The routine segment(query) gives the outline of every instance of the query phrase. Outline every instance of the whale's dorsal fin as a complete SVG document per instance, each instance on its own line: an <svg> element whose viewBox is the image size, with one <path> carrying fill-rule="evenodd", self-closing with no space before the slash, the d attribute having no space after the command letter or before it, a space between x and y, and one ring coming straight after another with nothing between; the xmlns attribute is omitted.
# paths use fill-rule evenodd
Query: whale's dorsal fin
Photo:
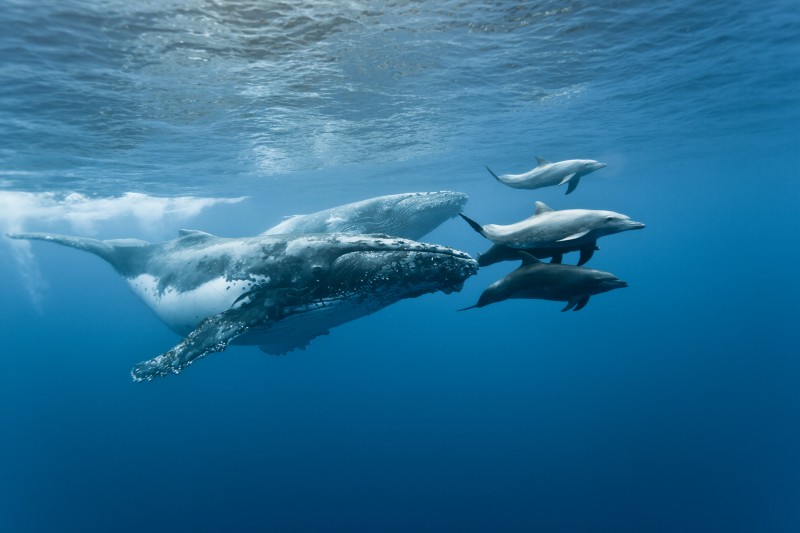
<svg viewBox="0 0 800 533"><path fill-rule="evenodd" d="M555 210L551 208L544 203L540 201L536 201L535 204L535 215L542 215L540 214L551 212Z"/></svg>
<svg viewBox="0 0 800 533"><path fill-rule="evenodd" d="M215 238L215 236L206 232L196 230L180 229L178 232L180 238L186 240L199 241L208 239Z"/></svg>
<svg viewBox="0 0 800 533"><path fill-rule="evenodd" d="M538 166L549 165L547 164L552 164L550 161L543 158L539 156L536 156L535 158L538 164Z"/></svg>
<svg viewBox="0 0 800 533"><path fill-rule="evenodd" d="M206 232L199 230L181 229L178 231L179 237L190 236L196 236L213 237L213 235Z"/></svg>

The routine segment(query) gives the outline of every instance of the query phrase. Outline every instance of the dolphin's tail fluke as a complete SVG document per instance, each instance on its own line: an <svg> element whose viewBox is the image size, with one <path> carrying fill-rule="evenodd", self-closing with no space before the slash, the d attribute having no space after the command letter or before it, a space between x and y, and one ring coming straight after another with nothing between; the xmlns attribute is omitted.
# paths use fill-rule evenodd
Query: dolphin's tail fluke
<svg viewBox="0 0 800 533"><path fill-rule="evenodd" d="M487 165L486 167L485 167L487 170L498 182L499 180L502 184L502 181Z"/></svg>
<svg viewBox="0 0 800 533"><path fill-rule="evenodd" d="M40 240L59 244L91 253L102 258L115 266L119 255L119 247L136 247L149 244L144 241L140 241L132 239L113 241L105 241L91 238L70 236L48 233L10 233L6 235L11 239L34 240Z"/></svg>
<svg viewBox="0 0 800 533"><path fill-rule="evenodd" d="M487 237L483 228L480 224L461 213L458 214L477 232L483 236Z"/></svg>

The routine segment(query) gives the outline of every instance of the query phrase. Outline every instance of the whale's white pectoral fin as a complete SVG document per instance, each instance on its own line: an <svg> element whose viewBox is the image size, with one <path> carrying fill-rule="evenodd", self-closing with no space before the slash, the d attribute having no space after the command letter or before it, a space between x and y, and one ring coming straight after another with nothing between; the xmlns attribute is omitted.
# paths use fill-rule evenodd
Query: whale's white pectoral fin
<svg viewBox="0 0 800 533"><path fill-rule="evenodd" d="M589 233L589 229L584 231L578 232L561 239L555 242L562 242L579 239L583 237Z"/></svg>
<svg viewBox="0 0 800 533"><path fill-rule="evenodd" d="M231 341L243 334L252 327L264 322L267 318L268 308L264 308L263 301L258 300L256 304L244 305L207 318L181 342L169 351L154 358L135 365L131 371L134 381L149 381L156 377L165 376L171 373L177 374L196 360L209 354L225 350Z"/></svg>
<svg viewBox="0 0 800 533"><path fill-rule="evenodd" d="M562 185L569 182L575 177L576 173L573 172L564 176L558 185Z"/></svg>
<svg viewBox="0 0 800 533"><path fill-rule="evenodd" d="M541 157L537 156L535 158L538 164L538 166L541 166L551 164L551 162Z"/></svg>

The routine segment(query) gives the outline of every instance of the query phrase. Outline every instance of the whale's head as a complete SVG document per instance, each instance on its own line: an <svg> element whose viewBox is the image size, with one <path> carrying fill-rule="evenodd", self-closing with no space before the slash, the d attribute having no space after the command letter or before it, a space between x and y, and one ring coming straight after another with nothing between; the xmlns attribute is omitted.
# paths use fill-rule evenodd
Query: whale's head
<svg viewBox="0 0 800 533"><path fill-rule="evenodd" d="M468 199L467 194L450 191L439 191L437 192L421 192L396 194L365 201L363 215L365 222L360 229L364 233L382 233L416 240L431 232L445 221L458 215L463 209Z"/></svg>
<svg viewBox="0 0 800 533"><path fill-rule="evenodd" d="M286 255L302 258L296 269L313 300L342 300L340 299L371 301L380 307L401 299L414 297L427 293L441 291L448 293L460 290L467 278L477 272L477 262L466 253L443 246L380 235L322 234L299 236L291 241L286 248Z"/></svg>
<svg viewBox="0 0 800 533"><path fill-rule="evenodd" d="M294 216L267 230L262 235L292 234L335 233L368 234L379 233L416 240L429 233L448 219L456 216L463 208L468 198L466 194L452 191L441 191L437 192L414 192L381 196L343 205L306 215Z"/></svg>

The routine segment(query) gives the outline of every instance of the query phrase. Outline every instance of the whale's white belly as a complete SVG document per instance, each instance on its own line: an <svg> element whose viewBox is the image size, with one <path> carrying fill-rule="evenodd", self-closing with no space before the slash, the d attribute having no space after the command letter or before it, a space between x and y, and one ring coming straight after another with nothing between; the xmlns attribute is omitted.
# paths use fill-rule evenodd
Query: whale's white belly
<svg viewBox="0 0 800 533"><path fill-rule="evenodd" d="M167 287L163 291L159 289L159 279L149 274L142 274L134 278L126 279L135 294L145 302L161 320L177 333L185 336L206 318L223 312L231 308L235 301L253 286L253 282L249 280L241 280L229 281L222 277L216 278L188 291L180 291L172 287Z"/></svg>

